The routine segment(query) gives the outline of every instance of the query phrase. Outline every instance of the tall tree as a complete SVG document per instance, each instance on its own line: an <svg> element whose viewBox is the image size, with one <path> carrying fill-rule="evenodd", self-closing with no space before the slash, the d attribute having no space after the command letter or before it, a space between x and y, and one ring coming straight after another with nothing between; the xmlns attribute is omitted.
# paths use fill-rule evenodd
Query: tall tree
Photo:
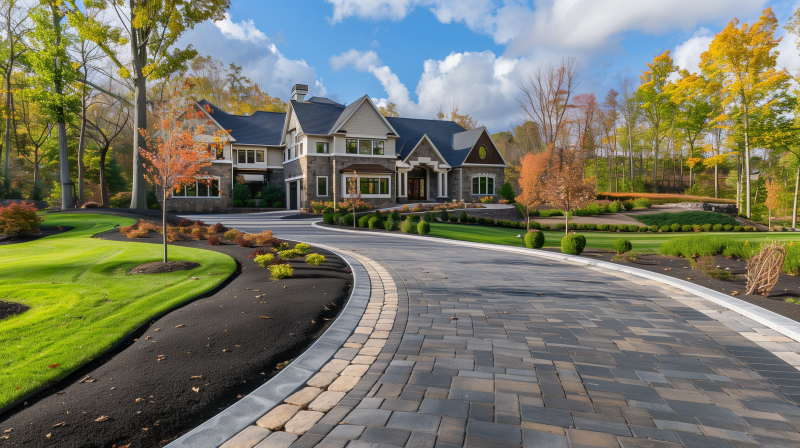
<svg viewBox="0 0 800 448"><path fill-rule="evenodd" d="M71 177L67 144L66 123L73 118L80 108L80 101L74 88L77 77L77 72L71 63L67 51L70 44L70 37L65 29L63 21L65 16L60 7L61 0L40 0L40 4L31 10L30 15L35 25L31 35L30 44L32 50L28 56L28 60L35 73L33 81L36 88L27 92L40 106L43 112L54 121L58 132L58 147L60 174L60 181L62 192L62 209L71 208L75 206L73 195L74 188Z"/></svg>
<svg viewBox="0 0 800 448"><path fill-rule="evenodd" d="M739 19L734 19L719 33L715 36L707 51L701 55L701 69L711 77L719 76L722 80L723 103L733 107L730 117L741 124L741 131L744 136L744 154L746 191L745 196L747 217L751 217L751 163L750 123L752 115L768 109L774 104L776 92L784 90L790 78L786 71L775 68L778 54L775 50L781 39L774 36L778 21L770 7L763 11L760 19L751 26L744 22L739 28Z"/></svg>
<svg viewBox="0 0 800 448"><path fill-rule="evenodd" d="M680 71L680 78L671 86L672 100L675 105L675 126L680 130L679 134L688 146L690 159L695 158L695 149L707 131L712 118L713 109L711 103L714 99L708 97L708 81L702 75L691 74L685 69ZM690 167L689 180L690 187L692 184L692 171Z"/></svg>
<svg viewBox="0 0 800 448"><path fill-rule="evenodd" d="M648 70L643 71L640 77L641 83L637 92L642 102L641 106L643 116L650 126L654 156L653 183L658 192L658 187L657 183L659 152L661 142L666 135L674 105L668 88L669 78L677 69L670 55L670 51L668 50L663 53L655 56L653 61L647 64Z"/></svg>
<svg viewBox="0 0 800 448"><path fill-rule="evenodd" d="M10 188L10 160L11 134L13 114L13 99L12 78L15 67L27 50L25 39L31 28L31 24L28 18L28 12L25 4L15 0L0 0L0 27L4 36L4 41L1 48L3 53L0 59L0 68L3 72L3 80L5 92L5 128L5 138L2 146L5 150L4 161L4 189Z"/></svg>
<svg viewBox="0 0 800 448"><path fill-rule="evenodd" d="M544 199L543 188L543 177L549 165L549 161L551 156L550 151L535 153L528 153L523 156L520 161L520 165L517 169L519 173L518 181L520 194L516 196L515 201L525 206L526 212L526 220L527 230L530 230L530 208L538 205L542 203Z"/></svg>
<svg viewBox="0 0 800 448"><path fill-rule="evenodd" d="M99 156L99 177L102 207L109 207L109 193L106 172L106 158L114 142L129 125L130 117L130 109L122 104L120 100L106 95L102 95L93 104L86 118L88 129L87 135L96 143Z"/></svg>
<svg viewBox="0 0 800 448"><path fill-rule="evenodd" d="M634 164L633 135L638 123L639 123L641 110L639 106L639 100L633 82L629 78L624 78L619 81L620 96L618 98L618 108L624 123L628 140L629 166L629 186L630 192L634 192Z"/></svg>
<svg viewBox="0 0 800 448"><path fill-rule="evenodd" d="M79 0L65 0L69 5L69 21L78 29L81 36L96 43L116 65L121 76L132 80L135 106L134 130L147 129L147 79L159 79L177 71L186 70L186 63L196 56L197 52L190 45L183 49L174 47L185 31L206 20L221 21L230 5L230 0L207 0L203 1L173 0L166 2L159 0L84 0L82 4L100 9L113 9L117 19L103 22L89 16L79 6ZM138 148L145 148L144 136L134 131L133 178L131 209L146 209L146 186L144 181L145 165ZM117 49L127 45L130 50L126 55L118 54Z"/></svg>
<svg viewBox="0 0 800 448"><path fill-rule="evenodd" d="M573 151L565 151L563 164L559 167L553 166L546 172L542 189L544 198L547 202L564 211L566 228L564 233L569 234L569 217L572 212L587 205L596 198L596 190L591 179L586 179L583 174L583 162L580 156Z"/></svg>

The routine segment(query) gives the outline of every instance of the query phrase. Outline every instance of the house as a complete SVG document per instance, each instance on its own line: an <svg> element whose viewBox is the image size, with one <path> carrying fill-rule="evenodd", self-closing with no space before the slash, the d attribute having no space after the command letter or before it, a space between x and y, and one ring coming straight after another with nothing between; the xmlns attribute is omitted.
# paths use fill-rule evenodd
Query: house
<svg viewBox="0 0 800 448"><path fill-rule="evenodd" d="M293 87L287 113L257 112L249 116L231 115L204 100L197 105L219 130L225 131L225 145L206 172L219 185L217 189L206 188L207 196L199 196L202 184L192 192L187 188L184 195L174 195L169 207L181 212L225 212L232 204L230 193L237 178L250 185L255 194L266 184L284 187L286 195L285 206L290 209L308 208L312 201L339 201L350 197L348 186L354 176L363 199L376 207L411 202L476 201L486 196L495 196L503 183L506 163L485 127L467 130L452 121L390 117L384 117L367 94L347 106L319 96L306 99L309 87L299 84Z"/></svg>

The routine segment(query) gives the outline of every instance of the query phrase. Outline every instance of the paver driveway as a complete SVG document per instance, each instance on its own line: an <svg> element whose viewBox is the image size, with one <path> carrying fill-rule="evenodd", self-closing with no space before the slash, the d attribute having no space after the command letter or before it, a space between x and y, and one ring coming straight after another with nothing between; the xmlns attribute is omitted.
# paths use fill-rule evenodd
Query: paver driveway
<svg viewBox="0 0 800 448"><path fill-rule="evenodd" d="M522 255L444 244L431 239L417 240L338 232L311 227L309 220L279 220L281 214L197 216L248 231L271 229L281 238L302 240L360 254L366 262L387 273L381 289L397 289L397 309L385 346L358 384L301 435L277 431L255 446L364 446L475 447L699 447L800 446L800 371L772 352L796 354L800 345L745 318L722 313L722 309L656 283L594 269ZM368 339L356 333L351 340L357 347Z"/></svg>

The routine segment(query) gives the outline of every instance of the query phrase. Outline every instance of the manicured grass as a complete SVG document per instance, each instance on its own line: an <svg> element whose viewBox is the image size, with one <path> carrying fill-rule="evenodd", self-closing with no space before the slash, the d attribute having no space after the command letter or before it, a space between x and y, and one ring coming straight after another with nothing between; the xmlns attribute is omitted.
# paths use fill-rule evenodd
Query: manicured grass
<svg viewBox="0 0 800 448"><path fill-rule="evenodd" d="M728 215L720 213L703 211L684 211L686 212L670 213L668 212L656 214L634 215L635 219L649 226L658 225L659 227L676 223L682 225L700 225L709 224L713 225L717 224L737 226L742 225L732 217Z"/></svg>
<svg viewBox="0 0 800 448"><path fill-rule="evenodd" d="M25 304L31 308L26 312L0 321L0 408L36 389L59 380L110 348L133 330L157 314L213 288L225 280L236 268L236 262L226 255L211 251L170 246L170 260L188 260L200 263L201 267L193 270L151 275L128 275L128 271L137 265L162 259L162 245L107 241L90 238L94 234L111 229L116 224L122 226L134 224L133 220L114 216L85 214L46 215L45 225L74 226L74 230L26 243L0 246L0 299Z"/></svg>
<svg viewBox="0 0 800 448"><path fill-rule="evenodd" d="M499 244L520 247L525 247L522 238L515 238L519 234L524 234L524 230L475 225L459 224L431 223L431 231L430 235L458 240L483 243ZM612 250L613 240L622 238L630 240L634 250L642 252L658 252L661 245L668 240L689 235L696 235L696 233L628 233L594 232L580 232L587 237L587 247L592 248ZM754 242L761 242L769 240L794 241L800 241L800 232L746 232L742 233L732 232L703 232L702 236L722 236ZM564 231L544 231L545 237L545 248L552 247L560 247L560 241L564 235Z"/></svg>

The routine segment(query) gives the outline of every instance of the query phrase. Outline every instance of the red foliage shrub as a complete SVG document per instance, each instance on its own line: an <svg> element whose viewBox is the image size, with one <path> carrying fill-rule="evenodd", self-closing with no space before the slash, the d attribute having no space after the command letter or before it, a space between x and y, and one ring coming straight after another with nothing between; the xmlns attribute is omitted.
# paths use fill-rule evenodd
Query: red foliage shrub
<svg viewBox="0 0 800 448"><path fill-rule="evenodd" d="M248 256L248 258L253 258L261 255L265 255L269 253L267 250L261 249L256 249L255 251Z"/></svg>
<svg viewBox="0 0 800 448"><path fill-rule="evenodd" d="M209 236L207 242L208 240L209 245L216 246L220 245L222 240L218 237L216 236Z"/></svg>
<svg viewBox="0 0 800 448"><path fill-rule="evenodd" d="M90 201L83 204L82 208L87 209L101 208L99 204L98 203L93 201Z"/></svg>
<svg viewBox="0 0 800 448"><path fill-rule="evenodd" d="M273 238L269 243L271 245L275 248L278 248L283 242L283 241L277 238Z"/></svg>
<svg viewBox="0 0 800 448"><path fill-rule="evenodd" d="M220 223L216 223L218 224L215 224L209 228L210 232L217 233L222 233L227 231L229 229Z"/></svg>
<svg viewBox="0 0 800 448"><path fill-rule="evenodd" d="M183 219L179 222L178 226L181 227L189 227L193 225L195 223L192 221L187 219Z"/></svg>
<svg viewBox="0 0 800 448"><path fill-rule="evenodd" d="M261 246L268 245L272 245L272 240L276 239L273 235L272 231L267 230L255 235L254 234L257 245Z"/></svg>
<svg viewBox="0 0 800 448"><path fill-rule="evenodd" d="M238 235L234 241L236 243L241 247L247 247L249 248L255 246L255 235L243 233Z"/></svg>
<svg viewBox="0 0 800 448"><path fill-rule="evenodd" d="M5 207L0 204L0 234L19 235L33 235L39 233L39 227L44 218L37 216L37 210L32 203L21 202L23 203L13 203Z"/></svg>

